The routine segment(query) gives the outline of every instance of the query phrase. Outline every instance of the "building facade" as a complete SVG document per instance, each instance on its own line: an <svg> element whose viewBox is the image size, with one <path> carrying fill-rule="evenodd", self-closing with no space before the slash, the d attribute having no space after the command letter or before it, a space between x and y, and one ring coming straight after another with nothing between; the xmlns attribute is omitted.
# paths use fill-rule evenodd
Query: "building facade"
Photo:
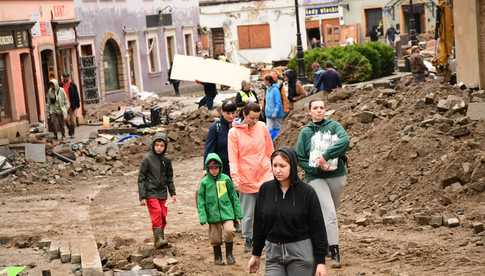
<svg viewBox="0 0 485 276"><path fill-rule="evenodd" d="M147 91L158 92L164 89L164 84L168 78L167 72L175 54L196 55L197 29L199 22L198 1L194 0L181 1L127 0L75 0L77 13L81 21L78 28L79 38L79 50L81 58L81 69L86 101L92 103L115 100L126 97L136 88L141 91Z"/></svg>
<svg viewBox="0 0 485 276"><path fill-rule="evenodd" d="M457 80L464 83L469 87L478 87L485 90L485 0L453 0L453 6L456 61Z"/></svg>
<svg viewBox="0 0 485 276"><path fill-rule="evenodd" d="M243 1L204 0L200 1L201 19L201 36L202 46L213 58L223 54L232 62L240 64L256 63L260 62L269 63L275 61L286 60L293 56L296 48L296 38L297 28L296 23L295 2L291 0L271 1ZM302 40L304 49L310 48L312 37L320 41L326 41L327 37L324 30L331 25L339 25L340 11L338 4L341 1L325 0L300 0L299 5L299 17ZM336 40L328 35L328 39Z"/></svg>
<svg viewBox="0 0 485 276"><path fill-rule="evenodd" d="M413 8L409 5L411 1L407 0L344 0L340 3L343 10L342 24L348 25L359 24L360 41L364 41L369 39L369 32L373 27L377 27L383 36L390 26L393 26L403 34L403 37L406 41L409 30L409 20L413 13L416 24L416 31L418 35L433 34L436 22L436 4L434 0L412 0Z"/></svg>
<svg viewBox="0 0 485 276"><path fill-rule="evenodd" d="M40 1L6 1L0 1L0 137L12 138L24 134L28 131L30 123L45 122L47 118L46 111L46 101L47 85L50 77L59 79L63 73L70 73L75 83L80 86L76 45L77 41L76 32L77 23L72 0Z"/></svg>

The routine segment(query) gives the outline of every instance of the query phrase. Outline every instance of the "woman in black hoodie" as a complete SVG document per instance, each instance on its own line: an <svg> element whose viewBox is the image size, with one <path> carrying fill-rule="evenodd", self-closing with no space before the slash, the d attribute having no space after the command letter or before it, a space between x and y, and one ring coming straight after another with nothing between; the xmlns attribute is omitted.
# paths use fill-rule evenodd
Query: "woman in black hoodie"
<svg viewBox="0 0 485 276"><path fill-rule="evenodd" d="M260 257L266 241L266 276L326 276L325 259L327 247L326 233L322 230L325 226L318 199L314 190L298 178L297 171L297 159L296 154L292 149L282 148L273 153L271 159L273 172L275 179L267 182L262 185L259 191L256 203L253 227L253 247L252 256L249 262L249 273L256 273L260 265Z"/></svg>

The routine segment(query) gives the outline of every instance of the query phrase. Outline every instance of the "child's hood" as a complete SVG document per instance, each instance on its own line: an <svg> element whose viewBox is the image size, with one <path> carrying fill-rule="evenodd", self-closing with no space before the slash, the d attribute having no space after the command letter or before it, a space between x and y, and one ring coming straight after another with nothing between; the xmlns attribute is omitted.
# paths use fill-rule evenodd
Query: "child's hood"
<svg viewBox="0 0 485 276"><path fill-rule="evenodd" d="M220 165L218 166L222 167L222 161L219 156L215 153L209 153L205 161L205 168L208 174L209 174L208 167L209 162L211 161L215 161Z"/></svg>
<svg viewBox="0 0 485 276"><path fill-rule="evenodd" d="M165 148L161 155L162 155L167 151L168 143L167 135L165 133L159 132L154 135L152 139L151 151L154 153L155 153L154 149L154 145L156 141L163 141L165 144Z"/></svg>

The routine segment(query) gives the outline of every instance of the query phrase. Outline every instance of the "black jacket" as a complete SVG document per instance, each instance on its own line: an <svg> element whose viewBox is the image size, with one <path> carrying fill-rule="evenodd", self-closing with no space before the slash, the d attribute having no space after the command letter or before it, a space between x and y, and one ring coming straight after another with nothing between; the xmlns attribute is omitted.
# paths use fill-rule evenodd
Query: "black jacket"
<svg viewBox="0 0 485 276"><path fill-rule="evenodd" d="M209 129L207 138L205 142L204 160L206 160L208 153L216 153L221 159L223 167L222 172L227 175L230 175L229 161L228 156L228 133L231 126L229 122L228 122L221 116L221 120L212 123Z"/></svg>
<svg viewBox="0 0 485 276"><path fill-rule="evenodd" d="M315 191L308 185L304 183L298 178L297 171L297 158L295 153L292 149L284 148L279 150L289 155L291 168L290 176L292 184L284 195L277 180L268 181L261 186L257 198L254 216L253 231L253 249L252 254L256 256L261 256L262 250L265 244L265 240L275 243L288 243L295 242L307 239L311 239L313 248L313 252L316 264L325 263L325 257L328 244L326 236L325 225L319 202Z"/></svg>
<svg viewBox="0 0 485 276"><path fill-rule="evenodd" d="M80 106L80 99L77 86L76 86L74 82L71 82L68 90L68 95L70 104L70 108L71 110L75 110L79 108Z"/></svg>
<svg viewBox="0 0 485 276"><path fill-rule="evenodd" d="M167 139L165 135L161 133L158 133L154 135L151 149L144 158L140 167L138 180L139 200L150 198L167 199L167 189L171 196L176 195L175 187L173 181L173 171L171 161L164 156L167 148ZM165 151L159 155L154 152L153 146L156 140L165 142Z"/></svg>
<svg viewBox="0 0 485 276"><path fill-rule="evenodd" d="M319 84L319 87L323 87L324 91L330 92L337 88L342 86L341 77L340 73L338 73L335 69L331 68L329 68L322 73L320 80L321 84Z"/></svg>

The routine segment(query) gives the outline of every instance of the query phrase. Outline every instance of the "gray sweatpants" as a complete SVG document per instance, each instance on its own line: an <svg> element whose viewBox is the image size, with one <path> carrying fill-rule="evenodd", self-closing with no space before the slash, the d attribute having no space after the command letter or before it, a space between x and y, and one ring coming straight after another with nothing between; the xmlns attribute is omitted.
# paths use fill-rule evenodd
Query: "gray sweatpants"
<svg viewBox="0 0 485 276"><path fill-rule="evenodd" d="M312 243L310 239L291 243L282 244L278 244L270 242L267 242L266 249L266 267L265 276L312 276L314 272L314 260Z"/></svg>
<svg viewBox="0 0 485 276"><path fill-rule="evenodd" d="M325 222L325 226L327 235L328 245L339 245L339 241L338 224L337 218L336 211L340 204L340 197L346 183L347 176L342 176L340 177L329 178L323 179L315 179L309 182L309 185L313 187L317 194Z"/></svg>
<svg viewBox="0 0 485 276"><path fill-rule="evenodd" d="M253 235L253 229L254 211L257 197L257 193L250 194L240 192L240 206L243 213L243 218L241 221L241 227L242 237L246 239L252 239Z"/></svg>

